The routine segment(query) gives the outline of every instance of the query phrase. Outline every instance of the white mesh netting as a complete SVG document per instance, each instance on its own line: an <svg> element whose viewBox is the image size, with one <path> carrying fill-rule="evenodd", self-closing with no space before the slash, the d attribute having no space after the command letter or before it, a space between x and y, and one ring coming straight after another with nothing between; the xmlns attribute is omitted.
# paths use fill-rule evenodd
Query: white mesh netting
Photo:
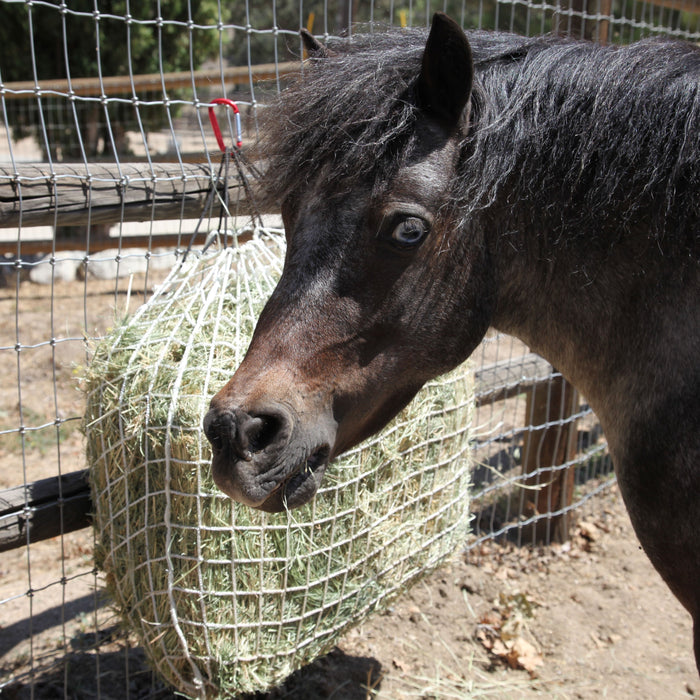
<svg viewBox="0 0 700 700"><path fill-rule="evenodd" d="M260 691L283 681L292 671L332 647L344 630L357 623L464 544L468 527L469 431L473 402L472 372L464 366L426 387L383 433L331 464L316 499L302 509L271 515L236 504L219 492L211 480L209 447L200 427L210 398L229 378L245 352L259 312L281 273L285 240L281 232L257 233L249 242L211 254L193 255L170 274L150 300L97 347L89 370L86 432L98 542L96 556L119 612L163 678L181 692L198 697Z"/></svg>

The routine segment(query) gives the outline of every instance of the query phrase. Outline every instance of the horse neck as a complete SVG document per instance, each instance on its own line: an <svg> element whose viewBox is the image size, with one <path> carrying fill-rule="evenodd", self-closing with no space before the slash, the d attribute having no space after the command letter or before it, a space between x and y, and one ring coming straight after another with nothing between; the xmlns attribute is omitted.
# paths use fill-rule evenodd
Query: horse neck
<svg viewBox="0 0 700 700"><path fill-rule="evenodd" d="M656 243L641 233L621 240L613 248L587 250L583 240L573 244L539 245L536 253L498 244L496 253L497 301L494 326L521 339L550 362L579 388L599 416L610 439L625 432L632 417L631 407L637 416L640 408L661 400L676 388L680 391L688 382L689 372L697 374L697 358L700 342L700 320L694 305L700 283L700 267L694 258L661 254ZM542 233L534 221L528 235L541 238Z"/></svg>
<svg viewBox="0 0 700 700"><path fill-rule="evenodd" d="M498 283L495 326L523 339L577 385L607 425L627 421L626 403L652 401L655 382L683 385L682 368L696 368L700 341L700 319L694 306L700 286L700 211L692 184L694 143L684 134L697 123L697 100L692 90L655 90L657 114L649 115L638 73L616 78L628 58L626 52L608 52L579 44L550 49L558 60L546 60L549 48L525 68L514 61L500 68L509 79L513 94L494 89L502 75L483 73L480 77L492 108L484 113L464 176L466 201L476 201L483 209L472 208L470 225L486 233ZM683 82L679 67L699 61L677 48L671 56L661 46L643 45L632 50L640 61L642 53L651 52L650 67L676 61L676 74L659 83ZM553 82L559 86L558 100L548 100L544 91ZM535 81L533 76L542 77L542 65L555 73L550 81ZM481 173L479 182L469 176L469 171ZM616 71L606 65L615 60ZM635 87L628 99L625 90Z"/></svg>

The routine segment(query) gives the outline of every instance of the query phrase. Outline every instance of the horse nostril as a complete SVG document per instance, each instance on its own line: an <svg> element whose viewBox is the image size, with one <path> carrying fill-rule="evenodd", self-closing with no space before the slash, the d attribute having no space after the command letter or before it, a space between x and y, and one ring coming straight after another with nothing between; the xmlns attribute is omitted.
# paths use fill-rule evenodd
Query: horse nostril
<svg viewBox="0 0 700 700"><path fill-rule="evenodd" d="M259 452L276 443L284 441L288 432L286 428L288 421L284 416L270 413L250 414L237 407L231 411L217 412L213 409L208 412L203 422L203 428L206 436L215 450L222 451L228 449L240 460L251 461L255 453Z"/></svg>
<svg viewBox="0 0 700 700"><path fill-rule="evenodd" d="M248 414L242 411L234 410L238 426L237 438L240 445L247 453L249 459L255 454L280 441L284 440L286 420L282 415L268 413Z"/></svg>
<svg viewBox="0 0 700 700"><path fill-rule="evenodd" d="M276 442L282 430L282 421L278 416L265 415L253 417L247 427L249 446L249 450L253 453L261 451L275 442Z"/></svg>
<svg viewBox="0 0 700 700"><path fill-rule="evenodd" d="M205 435L214 449L219 450L223 449L224 445L224 442L221 423L217 414L211 409L205 416L203 422L203 428Z"/></svg>

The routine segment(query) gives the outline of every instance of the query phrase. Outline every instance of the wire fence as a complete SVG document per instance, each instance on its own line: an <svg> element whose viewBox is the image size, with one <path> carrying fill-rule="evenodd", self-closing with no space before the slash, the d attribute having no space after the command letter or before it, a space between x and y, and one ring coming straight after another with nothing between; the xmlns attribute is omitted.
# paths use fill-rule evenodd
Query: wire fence
<svg viewBox="0 0 700 700"><path fill-rule="evenodd" d="M100 2L0 1L0 301L0 382L0 458L7 467L0 474L0 597L0 692L14 690L28 697L68 696L78 678L83 697L111 697L118 686L122 697L171 697L145 667L141 652L124 637L99 591L101 583L93 562L94 535L84 526L90 505L82 473L85 467L81 424L84 408L79 382L91 342L106 334L115 321L145 302L185 250L199 223L202 231L216 230L220 222L210 210L200 222L211 173L218 167L219 153L205 113L213 97L231 97L241 108L246 144L255 138L258 110L283 86L288 68L302 53L297 30L304 25L322 38L401 26L425 26L434 10L445 10L468 28L497 29L527 34L564 33L607 43L623 43L658 34L700 42L699 0L581 0L546 2L479 0L399 5L390 0L371 2L272 2L266 5L176 2L138 7L115 0L107 13ZM565 537L571 511L612 483L612 470L598 422L582 398L550 367L517 340L491 332L474 355L477 407L473 418L472 533L467 544L475 552L486 539L509 538L521 544ZM103 190L118 194L116 207L103 207ZM180 196L180 204L161 206L168 190ZM269 212L265 223L279 224L277 213ZM136 200L124 205L126 189Z"/></svg>

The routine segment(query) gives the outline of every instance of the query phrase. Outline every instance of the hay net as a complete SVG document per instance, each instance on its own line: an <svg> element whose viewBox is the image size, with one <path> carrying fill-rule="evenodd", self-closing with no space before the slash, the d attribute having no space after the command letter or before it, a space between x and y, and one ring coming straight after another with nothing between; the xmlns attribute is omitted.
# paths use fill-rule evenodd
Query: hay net
<svg viewBox="0 0 700 700"><path fill-rule="evenodd" d="M330 464L315 500L292 512L266 514L232 502L215 487L210 474L210 449L200 427L211 396L227 381L243 357L259 313L281 274L285 244L282 231L257 232L248 243L210 253L192 256L175 268L150 300L99 344L88 372L85 428L97 534L96 558L121 617L163 680L190 697L220 697L265 690L282 682L293 671L330 649L347 628L359 623L463 545L468 530L469 426L473 402L472 376L466 366L428 385L383 433Z"/></svg>

